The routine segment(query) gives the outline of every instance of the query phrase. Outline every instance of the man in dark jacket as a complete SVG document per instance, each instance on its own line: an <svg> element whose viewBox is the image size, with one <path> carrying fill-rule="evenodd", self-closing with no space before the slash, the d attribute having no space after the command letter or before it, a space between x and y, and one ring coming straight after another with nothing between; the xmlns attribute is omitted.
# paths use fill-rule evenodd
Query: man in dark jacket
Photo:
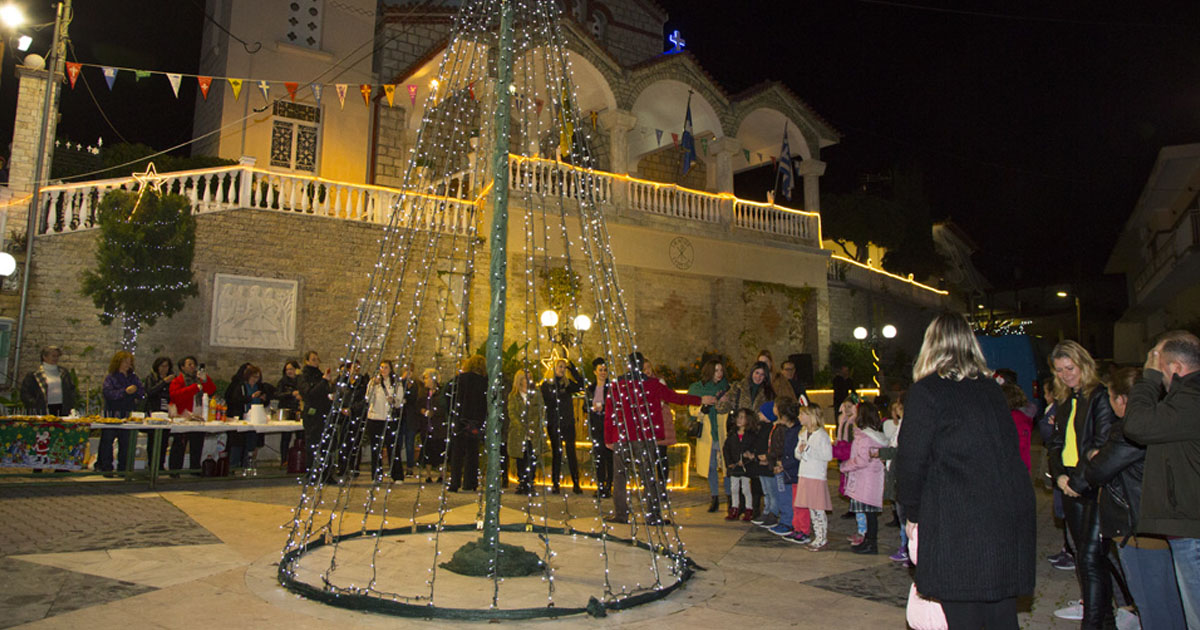
<svg viewBox="0 0 1200 630"><path fill-rule="evenodd" d="M319 455L322 435L326 420L332 408L332 387L330 382L332 371L321 372L318 352L310 350L305 357L305 364L298 380L297 390L303 403L302 419L308 460L307 467L311 474L315 462L320 461Z"/></svg>
<svg viewBox="0 0 1200 630"><path fill-rule="evenodd" d="M449 492L456 492L460 489L473 492L478 489L479 458L483 431L487 416L487 389L486 362L482 356L474 355L462 362L459 374L445 386L445 404L448 427L452 429Z"/></svg>
<svg viewBox="0 0 1200 630"><path fill-rule="evenodd" d="M1142 378L1132 389L1127 406L1124 431L1129 438L1147 446L1138 531L1168 536L1188 626L1200 628L1200 338L1185 331L1175 331L1166 334L1148 354Z"/></svg>

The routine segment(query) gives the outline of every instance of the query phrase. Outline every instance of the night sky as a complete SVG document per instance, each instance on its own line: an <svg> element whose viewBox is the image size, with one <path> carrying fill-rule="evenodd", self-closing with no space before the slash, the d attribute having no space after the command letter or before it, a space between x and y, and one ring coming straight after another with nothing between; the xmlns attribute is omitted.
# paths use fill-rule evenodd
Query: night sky
<svg viewBox="0 0 1200 630"><path fill-rule="evenodd" d="M1100 274L1116 237L1137 200L1160 146L1200 141L1200 3L1126 2L930 1L813 0L787 3L739 2L737 11L706 11L687 0L657 0L671 15L667 30L680 29L692 53L733 94L765 79L782 80L844 135L841 143L825 150L824 190L845 191L854 186L860 174L882 172L897 164L921 167L936 220L950 216L982 246L974 260L997 286L1087 281ZM924 10L919 7L955 7L947 12Z"/></svg>
<svg viewBox="0 0 1200 630"><path fill-rule="evenodd" d="M792 2L729 2L722 11L692 0L656 0L671 15L666 31L679 29L699 62L732 94L770 78L783 81L844 136L841 143L825 150L825 191L848 191L862 174L883 172L898 164L922 169L935 220L950 217L982 246L974 260L997 286L1033 285L1094 279L1101 271L1116 236L1133 207L1161 146L1200 141L1200 2L956 1L815 0ZM201 0L152 1L77 2L72 34L78 60L194 73L202 25ZM113 123L104 122L82 82L64 96L60 136L87 143L127 139L165 148L190 139L195 85L186 81L177 102L161 75L136 83L123 73L111 95L96 70L85 71L101 107ZM7 144L11 129L14 76L12 50L6 56L0 98L0 140ZM49 28L33 48L48 49ZM32 6L50 20L47 2Z"/></svg>

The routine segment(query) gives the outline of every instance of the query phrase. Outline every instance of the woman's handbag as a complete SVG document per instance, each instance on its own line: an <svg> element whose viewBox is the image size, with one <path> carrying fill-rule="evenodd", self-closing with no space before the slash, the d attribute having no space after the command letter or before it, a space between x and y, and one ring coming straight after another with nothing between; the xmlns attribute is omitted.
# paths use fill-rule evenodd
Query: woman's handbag
<svg viewBox="0 0 1200 630"><path fill-rule="evenodd" d="M948 623L945 617L944 612L939 602L920 596L914 582L910 587L906 611L907 623L912 630L948 630ZM918 539L918 527L914 527L908 541L909 556L914 565L917 563Z"/></svg>

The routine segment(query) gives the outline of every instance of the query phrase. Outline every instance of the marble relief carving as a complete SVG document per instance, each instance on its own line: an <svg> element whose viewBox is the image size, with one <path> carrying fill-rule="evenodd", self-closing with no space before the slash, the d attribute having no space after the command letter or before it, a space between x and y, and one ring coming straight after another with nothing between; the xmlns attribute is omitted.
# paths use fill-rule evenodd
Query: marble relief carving
<svg viewBox="0 0 1200 630"><path fill-rule="evenodd" d="M214 280L210 344L217 346L288 350L295 349L298 284L295 280L260 278L217 273Z"/></svg>

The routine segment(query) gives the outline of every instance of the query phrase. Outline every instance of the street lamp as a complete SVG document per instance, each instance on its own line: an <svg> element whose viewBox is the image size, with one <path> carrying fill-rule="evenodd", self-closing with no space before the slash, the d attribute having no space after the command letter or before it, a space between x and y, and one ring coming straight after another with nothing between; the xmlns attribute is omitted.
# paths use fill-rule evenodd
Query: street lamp
<svg viewBox="0 0 1200 630"><path fill-rule="evenodd" d="M1083 343L1081 323L1081 309L1079 296L1076 294L1074 295L1075 319L1077 334L1077 341ZM1069 292L1060 290L1056 292L1056 296L1060 298L1066 298L1070 296Z"/></svg>
<svg viewBox="0 0 1200 630"><path fill-rule="evenodd" d="M862 326L856 327L853 331L853 336L858 340L867 342L871 351L875 373L872 378L877 389L881 386L878 377L880 373L880 358L876 349L880 337L891 340L898 335L898 330L894 325L886 324L877 330L875 329L868 330L868 328Z"/></svg>
<svg viewBox="0 0 1200 630"><path fill-rule="evenodd" d="M27 20L23 10L17 5L10 3L0 6L0 24L10 29L15 29L25 24Z"/></svg>
<svg viewBox="0 0 1200 630"><path fill-rule="evenodd" d="M540 321L541 325L547 328L553 328L557 326L558 322L558 315L553 309L549 309L542 312L540 316Z"/></svg>

